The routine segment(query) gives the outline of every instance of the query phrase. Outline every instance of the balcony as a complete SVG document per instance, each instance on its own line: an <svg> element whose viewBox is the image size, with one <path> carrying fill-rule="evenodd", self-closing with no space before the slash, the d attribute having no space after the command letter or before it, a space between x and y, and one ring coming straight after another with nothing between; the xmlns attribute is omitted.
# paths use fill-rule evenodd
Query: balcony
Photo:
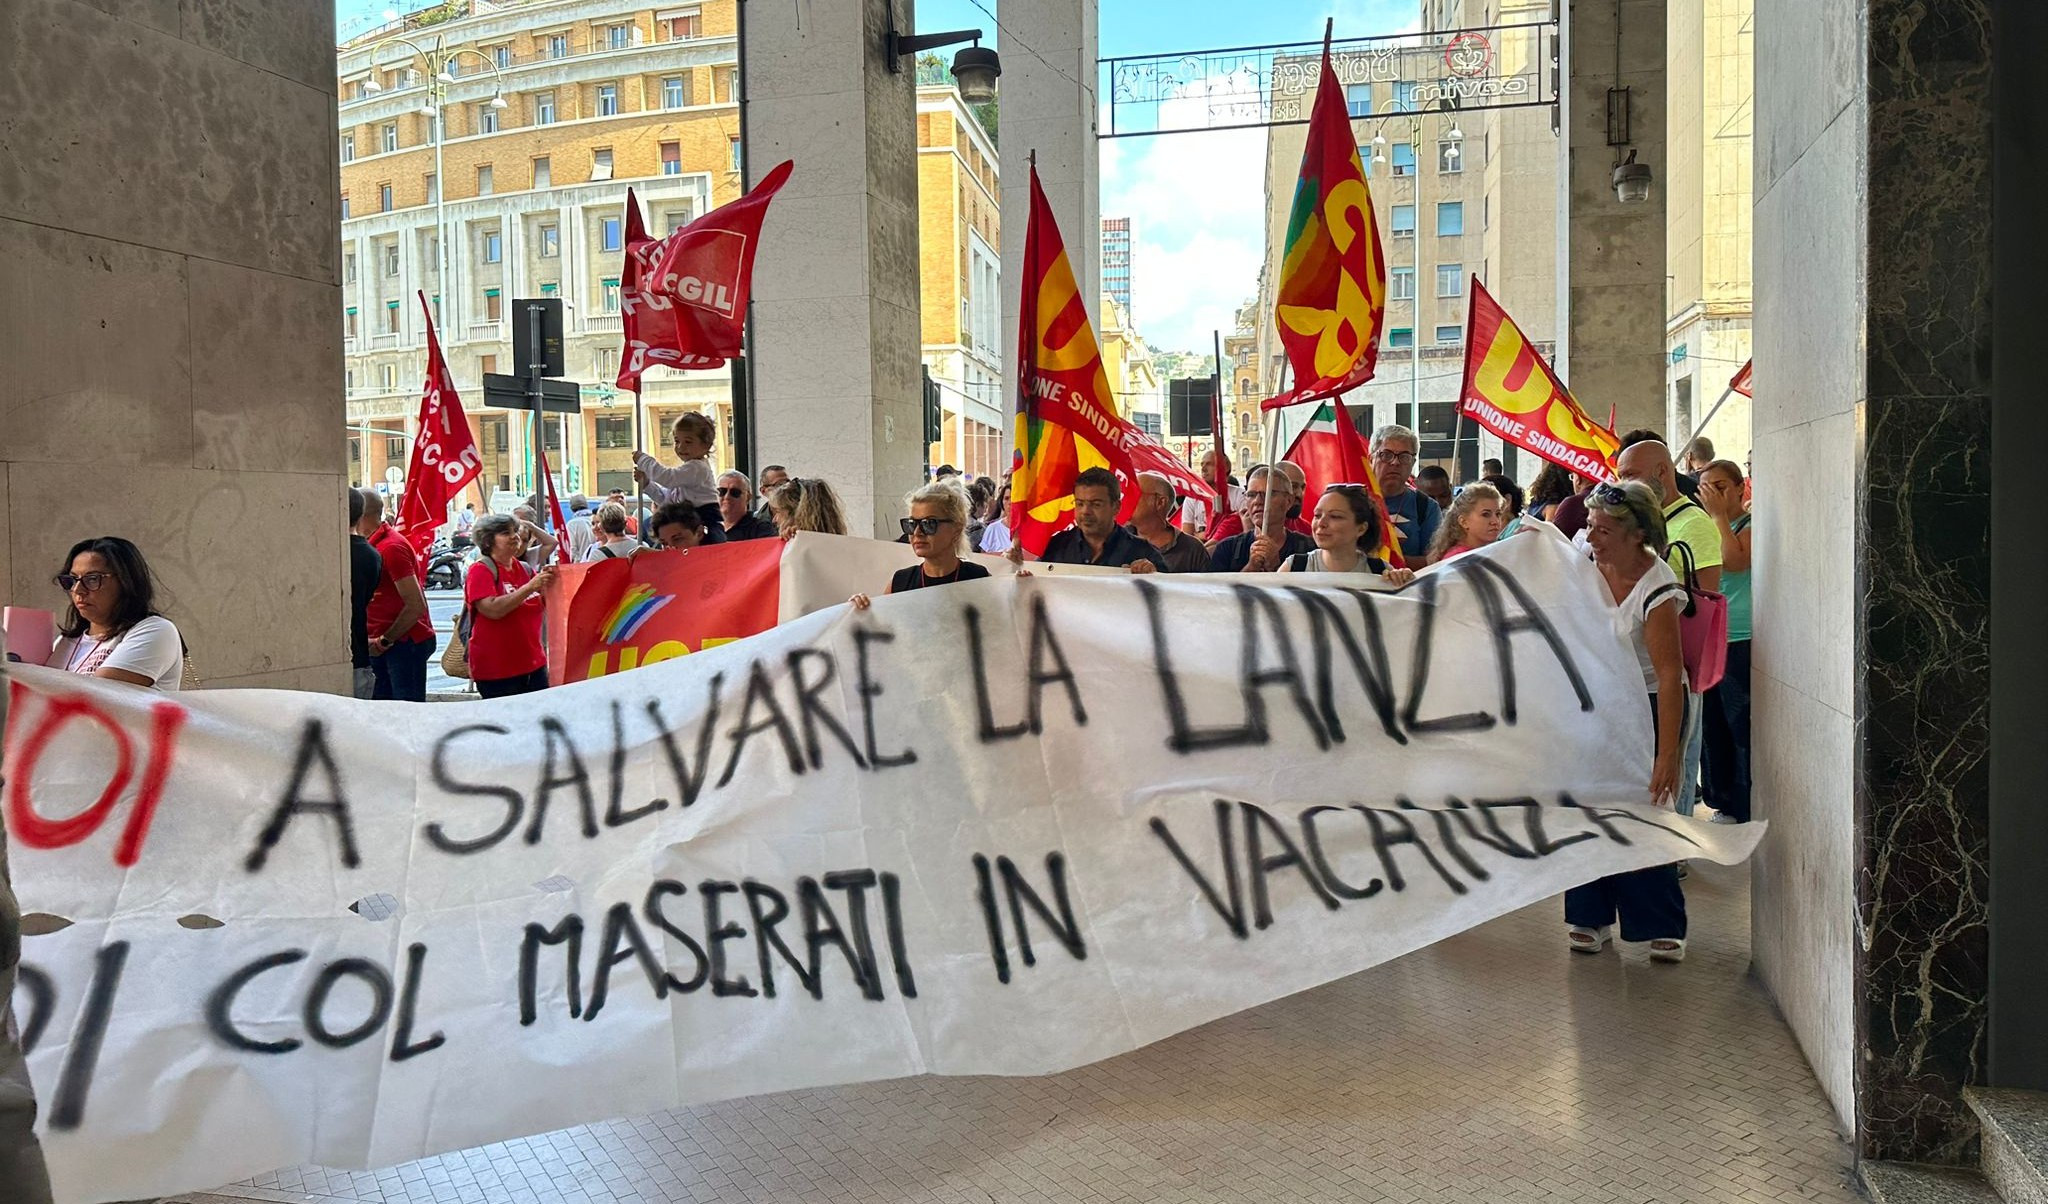
<svg viewBox="0 0 2048 1204"><path fill-rule="evenodd" d="M474 342L499 342L503 340L502 323L496 321L472 322L468 328L468 340Z"/></svg>
<svg viewBox="0 0 2048 1204"><path fill-rule="evenodd" d="M583 327L585 333L622 333L622 316L618 314L601 314L588 315L584 320Z"/></svg>
<svg viewBox="0 0 2048 1204"><path fill-rule="evenodd" d="M372 350L383 349L396 349L400 344L400 334L396 332L382 332L371 335L370 340L370 346Z"/></svg>

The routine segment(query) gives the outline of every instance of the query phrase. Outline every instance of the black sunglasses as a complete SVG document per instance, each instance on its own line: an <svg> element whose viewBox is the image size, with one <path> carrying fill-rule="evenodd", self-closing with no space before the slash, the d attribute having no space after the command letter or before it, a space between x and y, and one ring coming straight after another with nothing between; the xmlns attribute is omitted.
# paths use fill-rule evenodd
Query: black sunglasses
<svg viewBox="0 0 2048 1204"><path fill-rule="evenodd" d="M903 534L908 535L914 532L929 537L935 536L942 528L954 521L944 518L925 517L916 519L906 518L899 520Z"/></svg>
<svg viewBox="0 0 2048 1204"><path fill-rule="evenodd" d="M76 587L82 586L86 593L98 592L113 576L106 572L93 571L77 575L68 573L56 575L52 580L64 592L69 593Z"/></svg>
<svg viewBox="0 0 2048 1204"><path fill-rule="evenodd" d="M716 494L721 497L743 498L747 496L747 490L735 487L719 487Z"/></svg>
<svg viewBox="0 0 2048 1204"><path fill-rule="evenodd" d="M1603 505L1627 505L1628 493L1621 485L1604 483L1595 487L1592 494L1593 500Z"/></svg>

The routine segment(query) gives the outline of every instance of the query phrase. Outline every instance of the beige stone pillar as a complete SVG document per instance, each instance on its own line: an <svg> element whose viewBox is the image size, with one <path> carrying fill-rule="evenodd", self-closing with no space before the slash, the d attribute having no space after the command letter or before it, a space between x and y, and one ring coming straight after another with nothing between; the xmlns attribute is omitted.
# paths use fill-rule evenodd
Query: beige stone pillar
<svg viewBox="0 0 2048 1204"><path fill-rule="evenodd" d="M783 159L795 159L797 169L770 209L757 260L752 292L754 412L758 461L785 464L794 476L825 478L845 501L852 533L894 536L902 495L923 481L914 63L892 74L883 50L891 0L835 0L831 3L748 6L742 65L750 187ZM898 28L913 29L913 4L896 0Z"/></svg>
<svg viewBox="0 0 2048 1204"><path fill-rule="evenodd" d="M1611 404L1622 429L1664 426L1666 277L1665 185L1668 178L1665 89L1667 16L1664 0L1578 0L1566 7L1565 34L1569 77L1566 89L1568 255L1563 283L1568 316L1561 351L1565 379L1588 412L1602 418ZM1612 183L1613 166L1631 149L1657 175L1647 202L1619 202ZM1620 147L1608 147L1609 92L1616 87L1629 88L1629 143Z"/></svg>
<svg viewBox="0 0 2048 1204"><path fill-rule="evenodd" d="M123 535L140 545L160 581L159 602L182 631L207 685L348 690L344 432L333 6L263 0L105 5L69 0L10 0L0 6L0 72L14 98L0 145L0 545L0 601L51 608L63 603L50 581L71 542L98 534Z"/></svg>

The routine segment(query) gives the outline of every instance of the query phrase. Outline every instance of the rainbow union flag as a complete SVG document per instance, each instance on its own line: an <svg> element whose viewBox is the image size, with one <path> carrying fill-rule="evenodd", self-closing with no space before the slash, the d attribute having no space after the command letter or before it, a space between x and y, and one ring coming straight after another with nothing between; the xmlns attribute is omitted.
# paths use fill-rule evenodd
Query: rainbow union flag
<svg viewBox="0 0 2048 1204"><path fill-rule="evenodd" d="M629 589L601 625L600 638L606 644L617 644L631 640L644 624L658 611L674 600L672 596L658 594L649 584L641 583Z"/></svg>

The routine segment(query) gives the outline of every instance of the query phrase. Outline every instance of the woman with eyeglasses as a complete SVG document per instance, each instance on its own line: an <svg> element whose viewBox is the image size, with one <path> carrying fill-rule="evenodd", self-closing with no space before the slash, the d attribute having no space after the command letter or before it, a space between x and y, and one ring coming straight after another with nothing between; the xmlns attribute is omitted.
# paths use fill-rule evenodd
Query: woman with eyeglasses
<svg viewBox="0 0 2048 1204"><path fill-rule="evenodd" d="M1587 539L1611 603L1614 631L1633 647L1643 676L1656 739L1650 786L1651 802L1660 807L1672 807L1677 792L1687 696L1679 624L1685 594L1665 561L1666 537L1662 508L1649 487L1639 482L1597 485L1588 496ZM1677 864L1669 863L1600 879L1565 892L1565 912L1571 950L1597 955L1612 939L1618 914L1622 940L1647 942L1651 959L1676 963L1684 958L1687 923Z"/></svg>
<svg viewBox="0 0 2048 1204"><path fill-rule="evenodd" d="M948 477L922 487L905 498L911 517L901 520L902 528L919 563L895 572L886 593L893 594L926 587L990 578L991 574L985 566L963 560L969 499L955 477ZM849 599L855 610L866 610L871 604L870 596L862 592Z"/></svg>
<svg viewBox="0 0 2048 1204"><path fill-rule="evenodd" d="M1358 484L1333 484L1326 487L1312 514L1311 530L1316 549L1289 556L1277 570L1284 573L1317 572L1380 574L1397 587L1413 579L1415 571L1405 568L1392 568L1373 554L1381 542L1381 520L1369 490Z"/></svg>
<svg viewBox="0 0 2048 1204"><path fill-rule="evenodd" d="M519 557L522 534L512 518L493 514L477 521L473 532L481 557L466 570L464 599L471 616L472 627L467 640L467 659L478 694L487 699L543 690L548 686L542 635L545 602L541 593L558 571L552 562L533 572Z"/></svg>
<svg viewBox="0 0 2048 1204"><path fill-rule="evenodd" d="M779 537L786 540L803 531L843 535L848 532L842 505L835 491L822 479L793 477L768 494L769 513L775 524Z"/></svg>
<svg viewBox="0 0 2048 1204"><path fill-rule="evenodd" d="M50 667L165 691L180 689L185 645L175 626L155 609L153 577L137 545L120 537L104 536L75 543L54 582L67 596L67 605L60 617Z"/></svg>

